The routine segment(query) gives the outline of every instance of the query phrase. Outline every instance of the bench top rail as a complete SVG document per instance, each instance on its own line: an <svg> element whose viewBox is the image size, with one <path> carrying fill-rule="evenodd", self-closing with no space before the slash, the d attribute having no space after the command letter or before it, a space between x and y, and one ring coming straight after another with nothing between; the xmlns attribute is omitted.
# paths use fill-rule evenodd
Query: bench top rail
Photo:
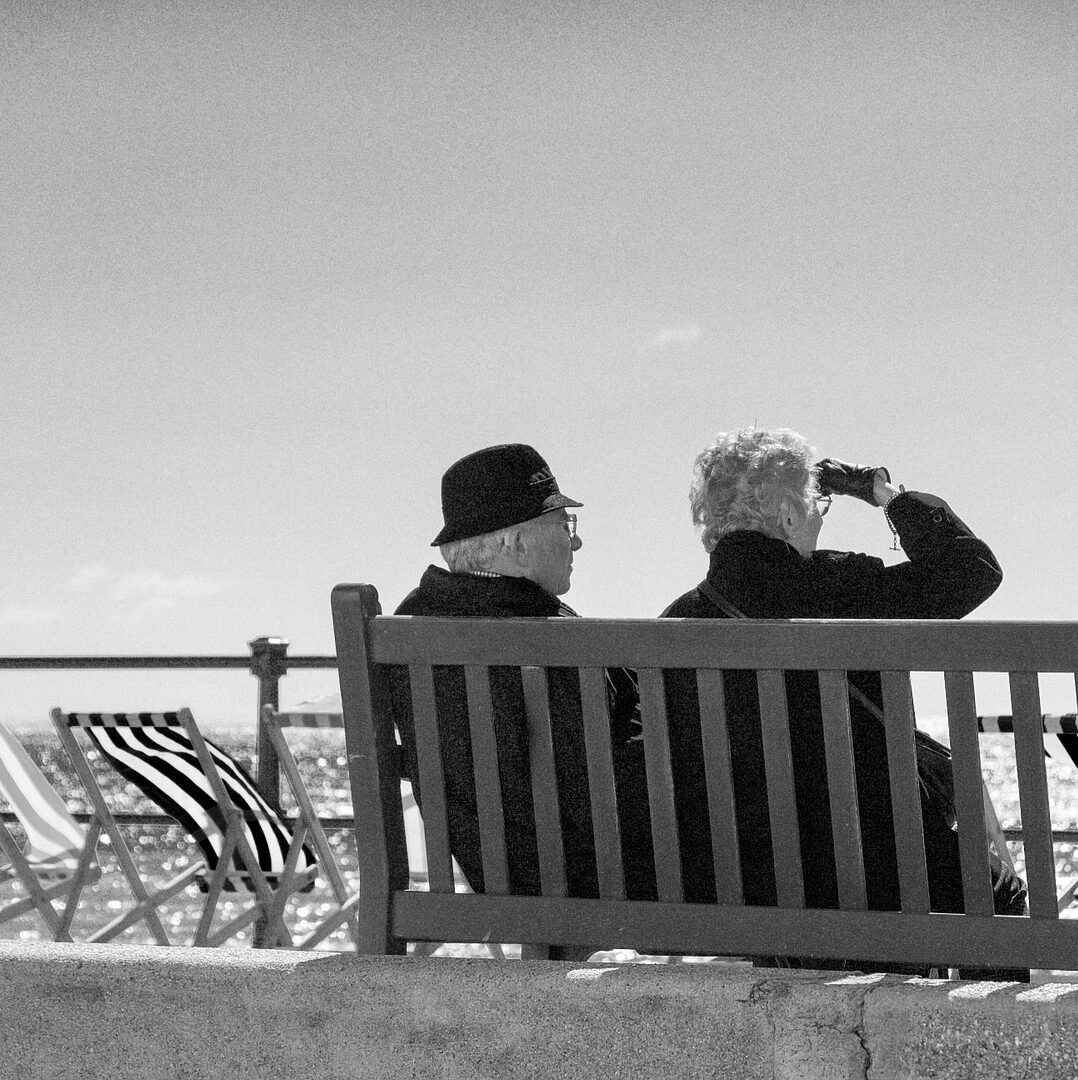
<svg viewBox="0 0 1078 1080"><path fill-rule="evenodd" d="M937 671L956 670L985 671L1075 672L1078 667L1078 623L846 620L735 620L449 619L390 616L378 619L370 628L371 659L379 663L483 664L652 668L743 668Z"/></svg>

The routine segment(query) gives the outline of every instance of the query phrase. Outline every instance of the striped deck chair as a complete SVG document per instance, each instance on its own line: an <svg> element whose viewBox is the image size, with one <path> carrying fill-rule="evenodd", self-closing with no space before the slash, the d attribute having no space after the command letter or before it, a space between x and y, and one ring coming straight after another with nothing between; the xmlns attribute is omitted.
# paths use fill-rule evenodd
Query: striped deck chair
<svg viewBox="0 0 1078 1080"><path fill-rule="evenodd" d="M65 713L56 707L51 712L53 723L92 804L93 819L108 836L118 862L137 904L89 939L107 941L140 921L145 923L158 944L171 944L156 909L194 882L207 894L193 942L196 946L216 946L259 919L256 943L264 947L292 944L284 919L284 909L290 895L311 888L319 866L306 842L302 821L293 831L265 801L244 769L231 756L202 737L188 708L162 713ZM204 858L151 894L147 889L75 732L82 731L109 764L183 827L197 842ZM235 891L239 884L253 894L253 903L237 917L214 929L214 919L223 891Z"/></svg>
<svg viewBox="0 0 1078 1080"><path fill-rule="evenodd" d="M276 711L268 705L263 707L262 722L277 753L282 773L296 801L299 819L303 822L317 852L323 871L333 890L338 906L308 935L295 945L301 948L310 947L321 941L338 926L346 922L354 944L358 944L358 923L355 909L359 902L359 891L350 893L328 842L288 741L284 729L337 729L343 734L343 715L338 711ZM426 884L427 868L422 818L408 782L401 784L410 877L413 887ZM416 942L414 955L430 955L444 944L439 942ZM462 874L454 863L458 891L470 891ZM501 945L487 945L493 957L504 958ZM339 710L339 697L335 703Z"/></svg>
<svg viewBox="0 0 1078 1080"><path fill-rule="evenodd" d="M270 704L263 708L262 723L276 751L281 771L296 802L298 816L317 854L322 874L332 890L336 901L336 909L328 914L304 937L295 941L295 946L300 949L313 948L341 925L345 925L354 944L358 943L358 923L355 909L359 900L358 890L350 893L297 764L283 729L288 728L313 729L342 728L341 714L306 712L276 712Z"/></svg>
<svg viewBox="0 0 1078 1080"><path fill-rule="evenodd" d="M54 941L71 941L70 926L78 896L84 886L95 882L101 875L95 861L98 830L93 828L88 832L71 815L62 799L8 727L0 721L0 795L13 812L25 835L25 847L17 842L5 822L0 821L0 883L17 882L27 895L0 907L0 924L35 910L48 928ZM66 900L59 914L53 905L62 897Z"/></svg>
<svg viewBox="0 0 1078 1080"><path fill-rule="evenodd" d="M1043 713L1041 719L1047 756L1055 758L1068 760L1078 768L1078 713ZM1013 715L977 715L978 732L989 734L1014 734ZM1061 914L1073 904L1078 894L1078 876L1074 876L1058 895L1058 909ZM999 830L998 819L994 826Z"/></svg>

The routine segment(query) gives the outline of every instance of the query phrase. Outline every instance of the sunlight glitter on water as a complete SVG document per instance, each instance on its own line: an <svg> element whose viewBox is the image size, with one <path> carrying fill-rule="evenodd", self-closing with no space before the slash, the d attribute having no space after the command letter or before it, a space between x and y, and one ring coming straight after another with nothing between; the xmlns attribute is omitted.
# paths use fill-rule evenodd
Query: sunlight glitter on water
<svg viewBox="0 0 1078 1080"><path fill-rule="evenodd" d="M313 802L326 816L347 816L351 811L345 758L340 752L340 733L310 732L296 748L296 757ZM159 885L188 867L199 854L178 825L138 827L136 860L149 881ZM81 941L130 903L127 887L104 840L99 850L105 871L99 881L85 891L73 928L73 938ZM1003 827L1020 825L1013 744L1007 736L983 736L981 742L982 766ZM86 811L89 807L77 780L48 732L37 737L23 735L28 750L74 811ZM1070 764L1049 759L1047 763L1054 827L1078 828L1078 774ZM312 892L291 900L287 924L297 938L311 931L337 904L328 883L319 877ZM171 939L187 945L193 939L203 897L194 884L160 909ZM157 809L109 769L100 774L106 797L114 808L137 812L153 812ZM330 831L328 838L350 893L358 889L357 855L351 830ZM42 927L33 913L0 925L0 937L25 941L43 940ZM1057 844L1056 853L1057 874L1061 887L1078 873L1078 844ZM247 738L216 732L213 737L252 770L252 754ZM439 955L490 957L490 950L482 945L453 945L440 948ZM319 948L348 951L352 945L346 929L337 929ZM127 931L119 941L152 943L150 932L141 924ZM237 913L245 901L226 897L220 913ZM1023 864L1021 844L1009 844L1020 872ZM282 800L286 812L294 812L294 804L286 797ZM1078 905L1072 905L1065 917L1078 917ZM0 905L17 886L7 884ZM238 943L250 941L245 933Z"/></svg>

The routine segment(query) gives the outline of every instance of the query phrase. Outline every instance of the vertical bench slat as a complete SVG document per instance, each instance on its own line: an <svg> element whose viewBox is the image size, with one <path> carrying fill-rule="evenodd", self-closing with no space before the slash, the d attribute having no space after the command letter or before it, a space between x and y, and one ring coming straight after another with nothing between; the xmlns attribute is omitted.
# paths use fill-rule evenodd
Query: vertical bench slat
<svg viewBox="0 0 1078 1080"><path fill-rule="evenodd" d="M719 904L741 904L744 898L736 820L736 807L732 776L732 765L722 670L701 669L697 671L697 683L700 719L717 900Z"/></svg>
<svg viewBox="0 0 1078 1080"><path fill-rule="evenodd" d="M592 816L593 820L600 896L605 899L624 899L626 894L621 846L620 826L617 811L615 782L611 750L609 705L606 672L600 668L580 669L581 694Z"/></svg>
<svg viewBox="0 0 1078 1080"><path fill-rule="evenodd" d="M529 735L529 760L531 773L541 884L543 896L568 896L564 850L553 747L547 674L544 668L528 666L521 669Z"/></svg>
<svg viewBox="0 0 1078 1080"><path fill-rule="evenodd" d="M1034 918L1058 919L1054 857L1046 772L1038 678L1036 673L1014 672L1009 677L1013 721L1030 915Z"/></svg>
<svg viewBox="0 0 1078 1080"><path fill-rule="evenodd" d="M410 665L409 670L419 786L422 799L422 816L427 860L429 888L433 892L453 892L455 887L449 833L444 777L437 723L433 671L431 665Z"/></svg>
<svg viewBox="0 0 1078 1080"><path fill-rule="evenodd" d="M881 673L891 796L893 809L902 911L920 913L929 911L929 897L914 734L912 691L908 672L886 671Z"/></svg>
<svg viewBox="0 0 1078 1080"><path fill-rule="evenodd" d="M401 954L406 944L393 933L390 910L393 892L408 888L408 869L398 773L392 767L392 758L399 758L390 720L386 720L384 686L370 655L369 621L381 612L376 590L370 586L338 586L332 593L332 610L339 678L360 875L364 885L360 892L357 951L364 954Z"/></svg>
<svg viewBox="0 0 1078 1080"><path fill-rule="evenodd" d="M780 670L759 670L757 679L770 821L773 847L778 906L801 908L805 906L805 896L788 714L784 673Z"/></svg>
<svg viewBox="0 0 1078 1080"><path fill-rule="evenodd" d="M959 831L959 843L965 912L972 915L993 915L994 908L988 859L988 842L985 822L983 784L980 757L974 682L972 672L947 670L944 675L948 722L955 786L955 802Z"/></svg>
<svg viewBox="0 0 1078 1080"><path fill-rule="evenodd" d="M489 668L466 664L465 675L473 759L484 882L484 892L502 895L509 893L508 864L497 749L494 731Z"/></svg>
<svg viewBox="0 0 1078 1080"><path fill-rule="evenodd" d="M679 902L683 901L679 832L675 809L674 790L663 678L660 669L641 669L638 673L649 801L655 858L658 897L660 901Z"/></svg>
<svg viewBox="0 0 1078 1080"><path fill-rule="evenodd" d="M845 672L820 670L819 680L827 774L835 852L840 908L863 911L867 906L867 895L853 747L847 676Z"/></svg>

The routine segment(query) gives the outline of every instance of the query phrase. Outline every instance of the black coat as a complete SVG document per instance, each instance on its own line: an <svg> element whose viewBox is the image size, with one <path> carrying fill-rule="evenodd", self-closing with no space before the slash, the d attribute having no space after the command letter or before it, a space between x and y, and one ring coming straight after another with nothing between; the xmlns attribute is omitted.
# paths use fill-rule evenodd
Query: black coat
<svg viewBox="0 0 1078 1080"><path fill-rule="evenodd" d="M750 618L831 618L944 619L964 617L992 595L1002 581L1002 571L988 546L975 536L942 499L928 494L907 491L895 497L887 509L909 560L888 567L877 556L820 549L805 559L789 544L754 531L736 531L721 538L711 556L707 580ZM663 614L672 617L714 617L714 607L694 589L675 600Z"/></svg>
<svg viewBox="0 0 1078 1080"><path fill-rule="evenodd" d="M548 669L548 692L569 895L598 896L597 876L578 672L568 667ZM505 823L511 893L539 894L540 884L522 676L518 668L491 668L491 693ZM462 667L438 666L435 670L435 692L446 789L451 849L472 887L481 893L484 883L464 673ZM524 578L453 573L430 565L417 588L398 606L397 615L459 617L574 617L576 613L538 585ZM645 790L641 744L632 740L637 704L635 680L625 671L609 671L608 684L614 759L630 896L648 897L654 889L646 799L641 803L637 795ZM402 741L404 767L413 778L417 775L410 694L406 667L389 669L389 700ZM417 802L422 806L422 790L413 780Z"/></svg>
<svg viewBox="0 0 1078 1080"><path fill-rule="evenodd" d="M706 581L750 618L960 618L993 594L1003 575L992 553L939 497L910 491L896 496L888 509L909 561L890 566L866 554L820 550L805 558L785 542L754 531L736 531L721 538L712 554ZM814 672L785 673L807 906L837 907L838 895L818 682ZM771 905L777 903L758 702L753 672L725 672L737 818L746 903ZM884 730L878 719L853 700L851 714L869 908L880 910L898 909L900 903ZM710 834L705 807L698 707L694 682L682 672L666 672L685 876L697 884L694 899L709 900L715 893L710 868ZM926 815L926 850L929 857L931 904L935 910L963 910L955 834ZM678 598L662 613L664 617L712 618L725 616L696 588ZM865 671L850 678L877 706L882 701L879 674Z"/></svg>

